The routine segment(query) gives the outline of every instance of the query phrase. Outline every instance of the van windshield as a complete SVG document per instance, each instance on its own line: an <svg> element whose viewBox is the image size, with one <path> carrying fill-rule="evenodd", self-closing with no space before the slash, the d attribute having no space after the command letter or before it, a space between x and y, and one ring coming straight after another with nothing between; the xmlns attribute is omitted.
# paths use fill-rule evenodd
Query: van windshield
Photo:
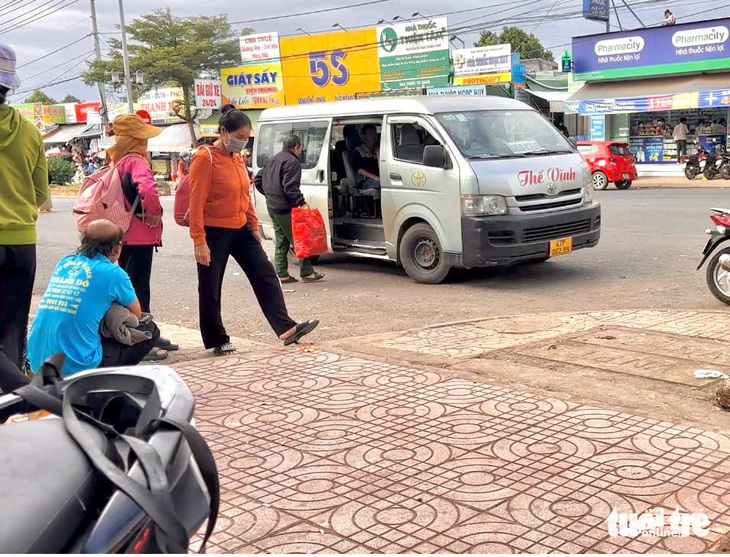
<svg viewBox="0 0 730 557"><path fill-rule="evenodd" d="M530 110L498 111L489 110L487 111L467 111L436 114L436 117L446 130L463 155L468 159L509 158L558 154L575 152L574 148L566 138L537 112Z"/></svg>

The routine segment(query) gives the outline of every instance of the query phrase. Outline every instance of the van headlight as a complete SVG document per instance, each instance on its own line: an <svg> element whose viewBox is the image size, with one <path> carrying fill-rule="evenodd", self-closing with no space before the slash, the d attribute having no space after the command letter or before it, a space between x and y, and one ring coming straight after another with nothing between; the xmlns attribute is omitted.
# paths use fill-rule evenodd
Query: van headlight
<svg viewBox="0 0 730 557"><path fill-rule="evenodd" d="M462 196L462 214L465 216L482 216L503 215L507 214L507 208L506 199L502 196L487 196L479 195L473 196L469 195L467 196Z"/></svg>
<svg viewBox="0 0 730 557"><path fill-rule="evenodd" d="M584 200L586 203L590 203L593 201L594 195L594 188L592 183L591 183L584 187Z"/></svg>

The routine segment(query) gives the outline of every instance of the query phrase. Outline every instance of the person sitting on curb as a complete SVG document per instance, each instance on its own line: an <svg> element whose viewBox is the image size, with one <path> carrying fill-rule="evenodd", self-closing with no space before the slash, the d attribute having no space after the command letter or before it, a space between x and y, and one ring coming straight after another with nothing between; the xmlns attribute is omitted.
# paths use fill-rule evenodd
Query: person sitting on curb
<svg viewBox="0 0 730 557"><path fill-rule="evenodd" d="M61 375L66 376L82 371L102 367L133 366L139 364L159 338L160 332L155 323L149 319L142 319L128 344L119 341L119 325L130 322L130 313L138 320L143 317L140 303L127 273L117 265L121 253L124 234L121 228L108 220L98 220L91 223L81 237L81 245L76 254L63 257L56 266L42 299L30 332L28 344L28 356L32 370L37 370L48 357L61 352L67 356ZM106 316L114 305L116 315ZM102 329L106 330L110 338L102 336ZM118 309L114 304L124 307ZM126 312L118 311L126 308Z"/></svg>

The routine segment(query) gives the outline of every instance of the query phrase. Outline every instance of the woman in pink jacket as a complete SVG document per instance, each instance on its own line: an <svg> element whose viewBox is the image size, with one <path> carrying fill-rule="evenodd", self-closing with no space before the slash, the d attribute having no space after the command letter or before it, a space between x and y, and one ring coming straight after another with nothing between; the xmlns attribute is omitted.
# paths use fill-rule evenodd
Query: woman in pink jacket
<svg viewBox="0 0 730 557"><path fill-rule="evenodd" d="M162 209L157 190L157 185L150 165L146 157L149 138L159 135L162 130L144 123L141 117L135 114L125 114L114 119L113 128L116 144L107 150L108 155L117 166L124 182L125 192L132 191L132 197L139 195L140 201L129 229L125 235L119 264L128 274L140 302L143 312L150 313L151 285L150 287L153 255L156 248L162 245ZM167 357L167 350L177 350L178 346L172 344L169 340L162 338L156 343L156 349L145 360L159 360Z"/></svg>

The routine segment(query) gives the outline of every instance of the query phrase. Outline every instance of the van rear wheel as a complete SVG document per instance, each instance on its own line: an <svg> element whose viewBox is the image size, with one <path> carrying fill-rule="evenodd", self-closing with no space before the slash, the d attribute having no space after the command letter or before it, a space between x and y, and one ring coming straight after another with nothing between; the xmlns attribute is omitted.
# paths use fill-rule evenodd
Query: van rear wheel
<svg viewBox="0 0 730 557"><path fill-rule="evenodd" d="M615 182L617 189L621 190L625 190L630 188L632 184L632 180L625 180L623 181L619 181Z"/></svg>
<svg viewBox="0 0 730 557"><path fill-rule="evenodd" d="M428 224L419 223L408 229L402 237L399 248L400 260L403 267L409 276L419 282L430 284L437 284L443 282L449 273L451 268L446 261L438 238L434 230Z"/></svg>

